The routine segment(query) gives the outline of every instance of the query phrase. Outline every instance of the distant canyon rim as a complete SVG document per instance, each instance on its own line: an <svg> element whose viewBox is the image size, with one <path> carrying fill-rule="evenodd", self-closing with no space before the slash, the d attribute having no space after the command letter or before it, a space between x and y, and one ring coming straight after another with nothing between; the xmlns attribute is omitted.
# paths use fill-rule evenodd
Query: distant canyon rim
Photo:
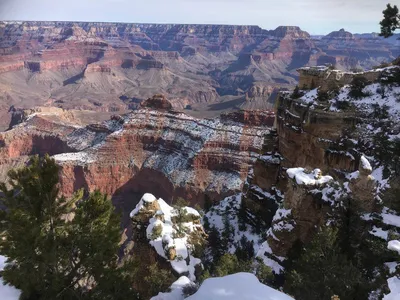
<svg viewBox="0 0 400 300"><path fill-rule="evenodd" d="M100 112L94 118L101 122L114 113L124 113L137 108L140 102L157 94L163 94L171 103L174 109L182 110L195 117L215 117L224 112L241 109L272 109L277 92L282 89L291 89L297 84L299 67L331 64L342 70L361 68L367 69L393 59L400 54L399 42L395 38L384 40L376 34L353 34L342 29L323 36L313 36L295 26L281 26L273 30L265 30L257 26L218 25L140 24L92 22L76 22L2 21L0 25L0 129L8 129L11 117L10 108L31 108L37 106L57 107L66 109L89 110Z"/></svg>

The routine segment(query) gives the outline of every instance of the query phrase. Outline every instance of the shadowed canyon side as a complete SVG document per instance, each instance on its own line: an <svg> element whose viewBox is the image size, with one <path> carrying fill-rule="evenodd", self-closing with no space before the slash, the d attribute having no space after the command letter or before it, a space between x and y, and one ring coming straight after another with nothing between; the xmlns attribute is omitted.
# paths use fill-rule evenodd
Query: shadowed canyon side
<svg viewBox="0 0 400 300"><path fill-rule="evenodd" d="M158 93L165 94L175 108L193 107L193 109L223 111L234 108L272 108L271 102L279 89L293 87L297 82L297 67L329 63L343 69L349 69L357 67L369 68L383 61L388 61L399 55L399 48L395 41L388 42L374 36L356 36L343 30L332 33L322 38L313 37L296 26L281 26L274 30L264 30L257 26L140 24L67 22L0 22L0 98L2 127L6 128L9 117L7 113L10 106L29 108L40 105L55 106L70 109L88 109L103 112L122 112L137 107L140 102ZM211 107L204 104L216 104Z"/></svg>

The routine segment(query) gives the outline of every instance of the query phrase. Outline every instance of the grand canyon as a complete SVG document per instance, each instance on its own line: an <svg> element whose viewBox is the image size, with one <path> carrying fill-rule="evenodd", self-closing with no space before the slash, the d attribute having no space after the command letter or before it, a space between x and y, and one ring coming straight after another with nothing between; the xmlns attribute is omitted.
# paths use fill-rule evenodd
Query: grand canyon
<svg viewBox="0 0 400 300"><path fill-rule="evenodd" d="M0 182L7 182L10 170L27 167L32 156L50 156L58 166L57 193L69 199L82 189L85 196L96 191L106 194L122 217L118 259L121 266L140 258L139 276L132 279L132 286L143 299L164 300L209 299L211 290L217 295L219 287L235 286L241 279L249 285L241 297L239 289L233 293L239 299L260 299L252 290L262 289L266 300L315 299L398 299L400 283L399 139L400 135L400 43L396 36L386 39L375 34L353 34L343 29L321 36L312 35L296 26L281 26L269 31L256 26L109 23L95 22L0 21ZM322 287L316 284L319 294L311 292L306 280L299 285L292 277L303 270L298 267L304 256L313 251L318 254L306 263L332 267ZM347 281L353 275L369 288L360 288L358 283L342 289L337 281L342 275ZM151 279L163 272L168 274L157 289ZM324 240L325 228L341 228ZM229 268L223 259L237 259L237 266ZM319 245L322 254L308 245ZM158 267L156 276L149 265ZM340 272L332 268L340 263ZM90 289L94 283L90 282L84 286ZM343 261L330 261L343 256Z"/></svg>
<svg viewBox="0 0 400 300"><path fill-rule="evenodd" d="M120 23L46 22L0 22L0 82L1 124L3 129L7 128L10 116L7 112L11 106L26 108L45 105L69 109L82 109L103 112L124 112L137 107L140 102L156 94L164 94L176 109L192 108L186 112L196 117L213 117L228 109L271 109L278 90L291 89L298 83L298 67L331 64L341 70L368 69L385 61L389 62L400 54L399 42L395 39L385 40L376 35L354 35L342 29L323 36L312 36L298 27L290 26L281 26L273 30L265 30L257 26L124 24Z"/></svg>

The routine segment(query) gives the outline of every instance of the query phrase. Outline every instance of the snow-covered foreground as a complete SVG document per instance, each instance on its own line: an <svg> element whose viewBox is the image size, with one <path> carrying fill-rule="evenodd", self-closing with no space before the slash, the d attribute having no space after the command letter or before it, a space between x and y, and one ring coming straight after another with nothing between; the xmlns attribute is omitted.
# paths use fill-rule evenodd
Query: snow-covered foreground
<svg viewBox="0 0 400 300"><path fill-rule="evenodd" d="M3 300L18 300L21 293L19 290L11 286L7 285L6 286L1 278L0 279L0 299ZM3 269L5 265L6 257L0 255L0 270L4 270Z"/></svg>
<svg viewBox="0 0 400 300"><path fill-rule="evenodd" d="M248 273L237 273L223 277L207 279L196 293L185 299L192 300L262 300L292 300L294 299L285 294L260 283L255 275Z"/></svg>

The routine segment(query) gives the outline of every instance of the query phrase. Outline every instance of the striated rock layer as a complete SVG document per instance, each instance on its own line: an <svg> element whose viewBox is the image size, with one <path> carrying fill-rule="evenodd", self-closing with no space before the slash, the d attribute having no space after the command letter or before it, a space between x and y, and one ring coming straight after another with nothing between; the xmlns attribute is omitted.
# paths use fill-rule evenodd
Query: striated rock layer
<svg viewBox="0 0 400 300"><path fill-rule="evenodd" d="M2 164L3 175L12 165L14 160L23 160L28 155L50 153L61 166L61 192L68 196L81 187L90 191L96 189L113 196L115 201L124 206L125 194L151 190L155 195L171 199L181 195L193 203L201 203L206 195L213 199L218 200L225 196L241 190L250 168L258 156L264 141L264 135L270 131L268 126L274 118L272 113L268 121L265 116L257 125L242 123L237 119L196 119L181 113L140 109L123 116L113 116L109 121L84 127L73 125L61 117L50 119L46 113L37 112L28 116L23 123L0 135ZM258 120L260 113L252 118L249 111L246 116L252 120Z"/></svg>

